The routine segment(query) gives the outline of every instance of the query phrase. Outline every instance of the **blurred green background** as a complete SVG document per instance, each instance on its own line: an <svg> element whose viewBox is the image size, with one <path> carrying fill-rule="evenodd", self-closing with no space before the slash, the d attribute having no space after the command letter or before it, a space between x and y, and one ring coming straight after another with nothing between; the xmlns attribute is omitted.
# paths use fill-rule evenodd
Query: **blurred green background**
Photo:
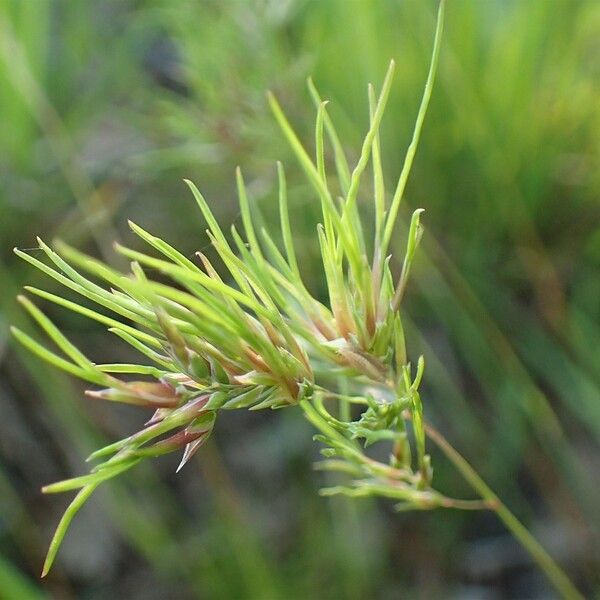
<svg viewBox="0 0 600 600"><path fill-rule="evenodd" d="M418 107L432 43L436 5L433 0L98 0L0 0L0 598L265 598L546 598L552 595L542 575L491 514L446 512L394 514L388 502L319 498L323 475L310 470L318 452L309 426L296 411L228 414L219 421L215 438L181 474L173 475L178 457L165 457L104 488L76 517L51 575L41 583L38 575L49 538L69 498L41 496L40 485L86 471L83 458L102 442L135 430L147 416L135 409L101 405L82 398L82 386L18 349L9 339L8 323L31 329L13 298L24 283L53 285L12 254L13 246L35 249L35 236L60 237L117 265L112 240L132 241L125 222L128 217L190 254L206 245L205 227L181 178L195 180L224 226L239 220L232 172L239 163L267 223L274 218L275 160L288 164L290 205L307 278L319 289L314 226L318 208L268 111L264 91L274 90L306 143L311 145L314 113L304 80L312 75L354 161L367 125L366 83L380 84L390 57L397 61L396 78L383 125L384 164L390 188L398 175ZM403 222L411 208L424 207L425 236L405 305L411 356L426 355L425 411L590 596L600 593L600 8L596 0L449 0L439 74L403 209ZM44 306L66 334L96 360L112 362L127 356L127 348L85 319ZM467 496L470 492L450 466L433 450L437 487L451 494ZM398 235L395 252L401 256L405 237Z"/></svg>

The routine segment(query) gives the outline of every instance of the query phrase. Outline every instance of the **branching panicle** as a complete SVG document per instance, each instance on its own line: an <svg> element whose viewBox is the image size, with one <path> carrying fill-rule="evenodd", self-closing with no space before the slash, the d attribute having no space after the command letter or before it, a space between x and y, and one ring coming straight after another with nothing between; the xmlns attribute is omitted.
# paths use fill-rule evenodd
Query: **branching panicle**
<svg viewBox="0 0 600 600"><path fill-rule="evenodd" d="M253 208L240 168L235 172L245 238L233 226L230 238L223 232L202 194L192 182L186 181L208 226L208 235L228 275L222 277L203 253L197 262L190 260L166 242L131 222L130 229L154 251L151 255L116 244L115 249L131 261L131 274L124 274L60 242L54 249L39 240L46 262L17 250L20 256L80 296L112 312L112 316L37 288L27 288L32 294L102 323L137 351L143 360L138 364L95 364L78 351L29 299L21 297L21 302L63 354L52 352L16 328L13 333L29 349L52 364L101 388L88 391L88 397L150 408L154 412L141 431L95 452L89 459L99 462L89 474L45 487L46 492L82 489L68 512L68 520L98 484L133 467L141 460L183 448L182 467L209 436L220 410L276 408L299 404L321 432L320 438L337 459L322 465L357 475L351 487L338 489L354 495L381 494L387 478L394 482L392 495L421 507L435 505L429 460L425 454L418 384L422 368L414 381L410 381L399 308L418 238L418 213L409 234L408 247L400 279L394 284L389 265L381 253L382 236L393 227L394 216L386 215L378 132L393 79L394 65L392 60L378 97L369 85L370 122L356 166L350 168L331 118L312 81L308 85L317 106L315 160L303 147L274 96L269 94L269 104L321 203L323 223L316 229L329 296L327 305L311 295L302 279L291 230L283 165L278 164L279 212L284 249L279 249L267 231L256 227ZM358 210L361 183L369 162L373 163L375 232L369 241ZM342 377L353 394L340 400L343 415L349 416L348 406L363 403L366 409L355 421L335 419L326 409L323 400L338 393ZM367 446L378 441L391 441L393 448L388 466L369 459L356 443L360 440ZM337 173L344 196L335 202L325 167L326 137L333 147ZM174 286L150 280L143 269L153 269L173 280ZM406 425L407 416L412 418L417 471L413 471L412 452ZM66 528L61 522L47 560L48 568ZM375 259L367 258L366 248L375 248ZM438 28L434 57L440 41Z"/></svg>
<svg viewBox="0 0 600 600"><path fill-rule="evenodd" d="M182 449L181 469L211 434L218 414L223 410L277 408L299 405L319 433L315 438L325 445L318 468L350 476L349 483L323 489L323 495L384 496L396 500L398 509L467 508L491 507L486 502L453 499L433 490L431 460L425 449L426 430L419 388L425 363L420 357L414 374L408 361L400 308L421 233L421 208L413 212L401 274L394 278L387 252L428 103L439 54L444 4L441 0L431 66L412 141L391 202L387 208L378 133L393 77L394 64L392 60L378 98L369 85L370 123L355 167L350 168L335 127L312 81L308 85L317 107L315 161L307 153L274 96L268 95L269 104L321 204L322 220L316 231L329 298L326 303L312 296L303 282L290 225L284 167L278 162L279 210L283 249L279 249L267 231L256 227L253 208L240 168L235 171L245 239L233 226L228 240L198 188L186 180L208 226L208 234L225 271L222 276L202 252L194 262L164 241L131 222L131 230L152 249L152 255L117 245L116 250L132 261L130 274L122 274L60 242L53 249L39 239L45 262L17 249L15 253L78 295L110 312L111 316L68 299L28 286L29 293L102 323L140 354L139 364L95 364L82 354L27 297L18 299L62 354L52 351L14 327L13 334L26 347L55 366L100 388L86 392L90 398L137 405L154 411L140 431L94 452L88 460L98 461L89 474L44 487L46 493L80 490L60 522L50 547L43 573L48 571L73 516L99 484L121 474L145 459ZM374 230L369 240L358 209L362 181L370 162L372 166ZM337 175L343 195L336 204L325 167L326 137L332 147ZM364 449L380 441L391 445L388 462L371 459ZM150 280L143 269L152 269L173 280L175 286Z"/></svg>

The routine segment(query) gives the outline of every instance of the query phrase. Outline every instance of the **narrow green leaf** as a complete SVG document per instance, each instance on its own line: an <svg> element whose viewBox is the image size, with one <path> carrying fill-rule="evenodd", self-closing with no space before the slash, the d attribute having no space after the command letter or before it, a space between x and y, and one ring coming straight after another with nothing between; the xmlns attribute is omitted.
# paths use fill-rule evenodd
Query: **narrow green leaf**
<svg viewBox="0 0 600 600"><path fill-rule="evenodd" d="M138 374L149 375L158 379L164 375L166 371L162 371L152 366L127 363L109 363L105 364L100 364L96 365L96 368L103 372L108 373Z"/></svg>
<svg viewBox="0 0 600 600"><path fill-rule="evenodd" d="M324 137L323 132L325 109L327 101L319 103L315 128L316 163L317 169L319 176L326 186L327 184L325 167L324 148Z"/></svg>
<svg viewBox="0 0 600 600"><path fill-rule="evenodd" d="M278 161L277 165L279 189L279 208L281 229L283 240L288 262L292 271L297 279L301 279L296 256L291 229L289 217L289 213L287 199L287 187L284 169L282 163Z"/></svg>
<svg viewBox="0 0 600 600"><path fill-rule="evenodd" d="M128 221L129 226L133 232L145 241L150 245L155 248L169 258L175 263L185 268L198 271L199 267L165 241L151 234L132 221Z"/></svg>
<svg viewBox="0 0 600 600"><path fill-rule="evenodd" d="M120 328L109 328L109 332L113 333L119 337L154 362L164 367L170 371L178 371L179 369L169 361L168 361L166 357L145 346L141 341Z"/></svg>
<svg viewBox="0 0 600 600"><path fill-rule="evenodd" d="M404 294L408 280L415 252L422 235L422 228L420 224L420 216L424 209L418 209L413 212L409 229L407 244L407 248L400 277L394 295L392 303L392 307L394 311L398 310Z"/></svg>
<svg viewBox="0 0 600 600"><path fill-rule="evenodd" d="M51 541L43 567L41 576L44 577L48 574L56 557L58 551L70 524L74 516L85 503L96 489L97 483L86 487L79 491L79 492L66 510L62 517Z"/></svg>
<svg viewBox="0 0 600 600"><path fill-rule="evenodd" d="M385 215L385 187L381 160L379 130L377 130L374 137L372 147L372 157L373 177L375 208L375 235L374 252L376 255L374 258L374 265L378 264L379 260L380 244ZM371 123L373 123L376 104L375 94L373 86L369 84L368 91Z"/></svg>
<svg viewBox="0 0 600 600"><path fill-rule="evenodd" d="M326 234L329 243L333 243L333 230L337 231L350 260L355 260L357 255L354 242L348 231L342 226L341 217L336 208L329 190L326 184L321 178L317 169L299 140L273 94L269 92L267 96L270 107L276 119L308 178L317 192L320 198Z"/></svg>
<svg viewBox="0 0 600 600"><path fill-rule="evenodd" d="M141 324L146 324L139 315L124 307L125 302L122 298L112 295L101 288L101 293L87 289L86 287L73 281L64 275L35 258L24 252L15 248L14 251L18 256L66 287L91 300L102 306L106 307L114 312Z"/></svg>
<svg viewBox="0 0 600 600"><path fill-rule="evenodd" d="M323 200L325 212L335 212L335 208L329 192L324 182L319 175L318 169L314 165L290 124L274 95L268 91L267 97L270 107L278 123L307 176Z"/></svg>
<svg viewBox="0 0 600 600"><path fill-rule="evenodd" d="M36 305L23 295L19 295L17 299L21 305L25 308L34 319L61 350L78 365L85 370L93 370L94 366L92 362L67 339L43 312L38 309Z"/></svg>
<svg viewBox="0 0 600 600"><path fill-rule="evenodd" d="M201 193L192 181L184 178L184 181L190 189L208 225L210 230L213 234L223 245L228 246L226 239L208 204Z"/></svg>
<svg viewBox="0 0 600 600"><path fill-rule="evenodd" d="M396 371L399 375L402 372L402 368L407 364L407 355L406 350L405 337L401 318L399 313L397 313L394 318L394 347L396 367Z"/></svg>
<svg viewBox="0 0 600 600"><path fill-rule="evenodd" d="M393 77L395 66L393 59L389 66L382 86L382 90L374 112L371 121L370 127L364 139L359 159L351 175L350 186L347 194L344 213L342 219L342 223L348 223L352 220L351 217L356 211L356 203L361 177L368 163L373 142L377 133L389 94Z"/></svg>
<svg viewBox="0 0 600 600"><path fill-rule="evenodd" d="M249 205L247 193L244 181L239 165L236 169L236 180L240 207L244 229L253 255L260 265L264 259L255 232Z"/></svg>
<svg viewBox="0 0 600 600"><path fill-rule="evenodd" d="M155 347L161 347L160 342L153 336L98 312L56 295L31 286L25 286L26 290L38 296L62 306L72 311L111 327L119 328L138 338L148 344Z"/></svg>
<svg viewBox="0 0 600 600"><path fill-rule="evenodd" d="M190 282L197 282L212 290L223 294L244 305L258 313L268 316L269 312L253 298L223 283L212 278L201 272L192 272L184 269L177 265L158 259L146 255L117 244L116 249L122 254L134 260L147 265L169 275L186 286Z"/></svg>
<svg viewBox="0 0 600 600"><path fill-rule="evenodd" d="M131 278L109 267L104 263L81 252L61 241L57 241L55 245L66 258L79 268L109 283L112 287L110 292L87 279L68 265L71 270L81 283L112 302L117 302L137 316L133 320L151 329L157 330L156 318L151 307L144 296L139 294L139 289ZM60 259L65 265L68 263Z"/></svg>
<svg viewBox="0 0 600 600"><path fill-rule="evenodd" d="M334 157L338 176L343 194L346 195L350 184L350 171L346 157L341 142L330 117L325 111L324 118L325 128L329 139L334 150ZM322 100L311 78L307 81L310 93L317 108L321 105Z"/></svg>
<svg viewBox="0 0 600 600"><path fill-rule="evenodd" d="M424 120L430 100L439 58L442 36L445 4L442 0L439 5L432 57L423 95L416 120L412 139L407 151L402 169L386 221L381 246L381 259L386 255L408 178L416 152Z"/></svg>
<svg viewBox="0 0 600 600"><path fill-rule="evenodd" d="M56 367L84 380L101 385L105 385L107 376L104 378L98 373L84 369L78 365L72 363L50 351L28 335L19 329L13 326L10 331L20 343L34 354Z"/></svg>

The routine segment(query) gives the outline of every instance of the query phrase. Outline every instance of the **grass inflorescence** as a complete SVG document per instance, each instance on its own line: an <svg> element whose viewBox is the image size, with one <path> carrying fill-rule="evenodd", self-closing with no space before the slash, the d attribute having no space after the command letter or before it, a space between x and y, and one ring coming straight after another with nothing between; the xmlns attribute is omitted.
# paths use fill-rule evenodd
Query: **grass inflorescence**
<svg viewBox="0 0 600 600"><path fill-rule="evenodd" d="M398 510L446 508L495 510L542 565L558 588L567 594L576 594L568 580L527 532L515 531L514 519L494 494L461 463L462 457L445 447L446 441L425 422L419 387L426 367L422 356L413 364L409 362L400 308L422 231L420 208L413 212L400 273L395 277L388 253L431 93L440 50L444 4L440 3L431 64L411 143L389 204L383 175L379 130L395 72L392 60L378 96L369 85L370 122L356 164L351 169L325 103L311 81L308 86L317 109L314 152L308 152L299 139L274 95L268 93L268 103L321 205L322 219L316 231L328 297L325 303L311 293L305 283L296 253L288 209L284 167L277 163L281 247L257 221L240 168L235 172L243 229L222 230L203 195L191 181L185 180L208 226L207 232L221 264L215 266L203 252L191 260L166 242L131 222L131 230L149 246L149 254L116 244L116 250L131 261L130 273L122 273L60 241L51 246L38 239L46 261L16 249L18 255L99 309L32 287L25 288L30 294L100 322L144 357L139 363L95 364L82 354L27 296L18 300L62 353L50 350L16 327L13 335L32 352L53 365L96 386L86 394L92 398L137 405L151 410L150 418L140 431L94 452L88 459L96 463L88 474L45 486L44 493L79 490L56 529L42 573L49 571L72 518L100 484L131 469L142 460L181 450L180 470L209 437L221 412L227 410L299 407L318 433L314 438L324 446L319 469L346 474L346 483L321 490L324 495L381 496L395 500ZM482 497L473 500L450 498L433 487L433 470L425 442L428 435L444 450ZM373 225L359 212L359 197L370 167ZM365 449L376 443L390 444L389 461L371 459ZM327 174L326 150L333 149L334 175ZM152 280L147 274L156 272L171 279L172 284Z"/></svg>

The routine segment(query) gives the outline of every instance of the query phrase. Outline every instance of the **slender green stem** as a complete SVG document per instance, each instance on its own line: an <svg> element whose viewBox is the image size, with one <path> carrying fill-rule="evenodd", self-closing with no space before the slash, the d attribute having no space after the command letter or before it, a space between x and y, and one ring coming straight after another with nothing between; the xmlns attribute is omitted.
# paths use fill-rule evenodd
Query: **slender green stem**
<svg viewBox="0 0 600 600"><path fill-rule="evenodd" d="M510 532L522 545L545 573L555 588L564 598L583 600L583 596L578 591L564 572L525 527L513 514L484 481L466 460L446 439L440 432L430 425L426 424L425 429L427 435L440 449L461 473L471 486L483 499L488 501L494 510Z"/></svg>
<svg viewBox="0 0 600 600"><path fill-rule="evenodd" d="M485 500L473 500L452 498L444 496L440 496L440 506L444 508L464 510L495 510L495 503Z"/></svg>

